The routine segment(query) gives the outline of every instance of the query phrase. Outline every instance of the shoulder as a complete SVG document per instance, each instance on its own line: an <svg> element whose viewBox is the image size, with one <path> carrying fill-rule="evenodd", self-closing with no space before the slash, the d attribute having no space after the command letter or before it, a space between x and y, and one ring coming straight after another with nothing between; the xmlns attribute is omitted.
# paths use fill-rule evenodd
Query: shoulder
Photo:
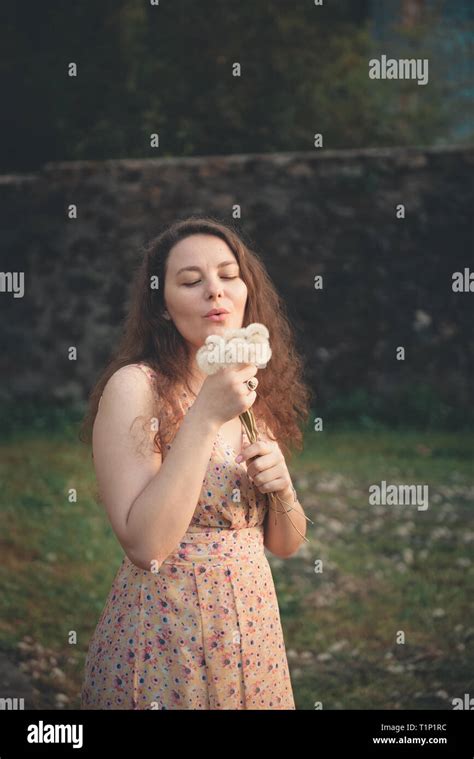
<svg viewBox="0 0 474 759"><path fill-rule="evenodd" d="M136 363L130 364L123 368L134 367L132 368L137 368L146 375L150 379L154 379L156 372L145 362L140 362Z"/></svg>
<svg viewBox="0 0 474 759"><path fill-rule="evenodd" d="M119 368L110 376L104 387L100 402L104 401L107 402L112 401L120 403L126 401L128 406L146 397L150 398L152 393L150 380L152 379L153 373L151 368L143 364L129 364Z"/></svg>
<svg viewBox="0 0 474 759"><path fill-rule="evenodd" d="M105 385L98 406L93 428L93 446L98 450L111 444L128 446L131 440L138 450L148 441L149 434L153 431L150 423L156 417L156 399L152 384L140 367L134 364L130 364L121 367L112 373Z"/></svg>
<svg viewBox="0 0 474 759"><path fill-rule="evenodd" d="M154 371L147 364L141 363L132 363L123 366L116 370L111 376L107 382L117 384L135 382L139 381L143 383L143 378L147 377L150 381L154 376Z"/></svg>

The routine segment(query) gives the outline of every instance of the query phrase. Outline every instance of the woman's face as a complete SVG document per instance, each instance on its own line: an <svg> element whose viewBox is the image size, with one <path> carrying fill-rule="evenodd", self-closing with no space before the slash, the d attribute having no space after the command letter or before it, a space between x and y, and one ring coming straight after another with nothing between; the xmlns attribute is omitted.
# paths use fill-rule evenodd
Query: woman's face
<svg viewBox="0 0 474 759"><path fill-rule="evenodd" d="M196 349L202 346L207 336L211 334L222 334L225 330L241 328L247 299L247 286L240 277L240 269L236 257L225 241L213 235L205 234L194 234L176 243L171 250L168 259L165 278L164 297L166 308L177 329L188 343ZM216 320L205 316L213 308L226 309L228 313Z"/></svg>

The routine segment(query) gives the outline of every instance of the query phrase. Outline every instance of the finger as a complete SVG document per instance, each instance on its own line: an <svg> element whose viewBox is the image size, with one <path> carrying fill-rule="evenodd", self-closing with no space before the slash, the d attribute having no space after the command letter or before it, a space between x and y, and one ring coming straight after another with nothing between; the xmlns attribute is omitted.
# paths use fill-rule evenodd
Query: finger
<svg viewBox="0 0 474 759"><path fill-rule="evenodd" d="M257 441L245 447L236 458L236 462L246 461L254 456L259 455L265 454L269 452L269 447L266 441Z"/></svg>
<svg viewBox="0 0 474 759"><path fill-rule="evenodd" d="M247 463L247 472L251 477L255 477L260 473L276 467L279 463L279 459L277 453L271 450L269 453L260 456Z"/></svg>
<svg viewBox="0 0 474 759"><path fill-rule="evenodd" d="M255 364L244 364L237 372L238 375L242 382L244 382L248 379L256 375L258 369Z"/></svg>
<svg viewBox="0 0 474 759"><path fill-rule="evenodd" d="M254 484L259 487L264 485L275 480L282 478L283 474L280 466L273 466L264 471L257 473L253 479Z"/></svg>
<svg viewBox="0 0 474 759"><path fill-rule="evenodd" d="M263 493L276 492L280 490L284 490L285 484L285 480L281 477L268 482L261 486L256 485L258 490Z"/></svg>

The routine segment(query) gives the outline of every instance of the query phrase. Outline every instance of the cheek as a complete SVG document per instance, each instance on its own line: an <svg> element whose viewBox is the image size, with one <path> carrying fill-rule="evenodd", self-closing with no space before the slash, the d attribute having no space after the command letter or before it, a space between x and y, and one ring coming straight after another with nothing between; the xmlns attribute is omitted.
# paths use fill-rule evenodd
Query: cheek
<svg viewBox="0 0 474 759"><path fill-rule="evenodd" d="M233 293L234 301L238 304L244 309L246 303L248 290L246 284L242 281L238 281L236 288Z"/></svg>
<svg viewBox="0 0 474 759"><path fill-rule="evenodd" d="M183 287L177 289L175 292L174 302L179 312L184 316L192 316L195 311L196 307L197 293L195 288L189 288Z"/></svg>
<svg viewBox="0 0 474 759"><path fill-rule="evenodd" d="M165 291L165 298L168 308L177 327L181 329L186 329L189 320L194 320L196 312L196 296L192 288L170 287L167 293Z"/></svg>

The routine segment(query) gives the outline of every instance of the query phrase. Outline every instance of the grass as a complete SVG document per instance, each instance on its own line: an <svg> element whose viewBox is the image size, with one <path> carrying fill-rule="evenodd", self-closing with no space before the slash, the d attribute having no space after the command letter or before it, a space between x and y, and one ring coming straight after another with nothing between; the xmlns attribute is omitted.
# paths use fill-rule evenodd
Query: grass
<svg viewBox="0 0 474 759"><path fill-rule="evenodd" d="M305 450L291 468L306 513L315 523L308 532L311 542L302 546L297 555L285 563L273 559L287 647L298 709L312 709L318 701L326 709L451 709L453 698L473 691L472 560L473 436L467 433L406 432L340 430L310 435ZM425 484L429 486L429 507L424 512L411 505L369 505L368 487L383 480L388 483ZM314 561L323 559L323 573L314 572Z"/></svg>
<svg viewBox="0 0 474 759"><path fill-rule="evenodd" d="M334 429L323 432L307 431L304 452L288 462L301 502L315 525L308 525L309 544L303 544L295 556L285 561L269 556L276 585L297 709L312 709L321 701L323 709L451 709L451 700L473 690L472 558L473 437L472 433L377 429ZM37 706L77 708L86 650L123 554L103 510L94 501L95 482L90 450L76 441L72 428L66 426L48 434L39 430L10 437L1 444L2 516L4 523L0 580L3 589L0 628L0 647L28 673L37 688ZM420 512L415 506L368 505L368 486L383 480L394 483L429 485L429 509ZM317 560L322 560L322 572L314 572Z"/></svg>

